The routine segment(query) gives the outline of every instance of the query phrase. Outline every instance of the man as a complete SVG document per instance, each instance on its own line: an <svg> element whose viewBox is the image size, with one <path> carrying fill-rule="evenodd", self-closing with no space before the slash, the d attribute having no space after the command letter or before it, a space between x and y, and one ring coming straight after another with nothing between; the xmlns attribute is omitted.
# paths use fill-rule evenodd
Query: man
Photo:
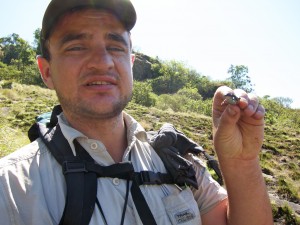
<svg viewBox="0 0 300 225"><path fill-rule="evenodd" d="M48 87L55 90L63 110L58 119L62 132L76 155L74 140L77 140L98 164L106 166L121 162L131 161L136 171L146 170L160 172L165 172L164 164L147 141L144 130L133 118L122 111L131 98L133 85L132 68L134 57L131 53L131 41L130 32L136 21L135 11L129 0L97 0L93 1L77 0L52 0L45 13L41 35L42 56L38 57L38 64L43 80ZM214 144L218 156L228 193L213 180L199 160L191 156L187 158L193 162L199 188L180 188L175 185L145 185L140 187L157 224L244 225L263 225L272 224L272 219L269 201L259 163L258 156L263 140L264 118L264 109L259 103L257 98L240 90L232 90L227 87L221 87L215 93L213 105L213 122ZM2 159L0 163L0 207L1 225L13 224L59 224L65 205L66 189L61 167L55 160L42 141L38 140ZM143 224L131 195L126 197L126 181L112 178L98 178L97 198L100 204L94 210L90 224ZM232 105L223 100L227 93L237 95L240 99Z"/></svg>

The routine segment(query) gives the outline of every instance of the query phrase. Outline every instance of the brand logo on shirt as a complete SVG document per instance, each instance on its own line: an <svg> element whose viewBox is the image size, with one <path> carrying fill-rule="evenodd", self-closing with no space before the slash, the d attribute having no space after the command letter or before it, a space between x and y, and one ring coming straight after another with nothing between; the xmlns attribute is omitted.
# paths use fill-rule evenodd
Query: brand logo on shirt
<svg viewBox="0 0 300 225"><path fill-rule="evenodd" d="M180 212L179 212L174 215L177 222L177 224L179 224L187 222L194 219L195 218L195 214L192 209L187 209L187 210Z"/></svg>

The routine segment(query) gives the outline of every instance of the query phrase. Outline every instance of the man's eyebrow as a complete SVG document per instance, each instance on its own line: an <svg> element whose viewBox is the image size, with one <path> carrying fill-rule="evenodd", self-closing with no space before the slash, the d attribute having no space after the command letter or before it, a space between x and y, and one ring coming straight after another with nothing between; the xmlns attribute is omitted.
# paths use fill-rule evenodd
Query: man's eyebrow
<svg viewBox="0 0 300 225"><path fill-rule="evenodd" d="M111 40L122 43L123 44L127 47L129 47L129 44L128 43L122 35L115 33L108 33L107 35L107 39L110 40Z"/></svg>
<svg viewBox="0 0 300 225"><path fill-rule="evenodd" d="M68 33L70 34L66 34L60 41L60 46L62 46L67 43L75 40L78 40L91 39L91 35L89 35L85 33Z"/></svg>

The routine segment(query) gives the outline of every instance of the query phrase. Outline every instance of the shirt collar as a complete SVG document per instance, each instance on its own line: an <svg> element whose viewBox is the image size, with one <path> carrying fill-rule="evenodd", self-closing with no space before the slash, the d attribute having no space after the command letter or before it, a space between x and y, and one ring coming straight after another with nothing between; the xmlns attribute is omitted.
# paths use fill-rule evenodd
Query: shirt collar
<svg viewBox="0 0 300 225"><path fill-rule="evenodd" d="M78 138L84 138L88 139L85 135L80 132L72 127L70 125L66 119L63 113L63 112L59 115L58 116L58 122L62 132L64 136L67 140L69 144L74 155L75 157L76 155L76 153L74 144L74 140Z"/></svg>
<svg viewBox="0 0 300 225"><path fill-rule="evenodd" d="M143 142L147 142L147 135L144 129L135 119L125 112L123 112L123 117L126 125L127 131L127 137L129 150L132 147L137 139ZM69 124L64 115L64 113L61 113L58 117L58 122L60 126L62 132L69 144L74 155L76 157L76 153L74 144L74 140L78 138L83 138L87 140L89 138L83 134L79 131L75 129Z"/></svg>

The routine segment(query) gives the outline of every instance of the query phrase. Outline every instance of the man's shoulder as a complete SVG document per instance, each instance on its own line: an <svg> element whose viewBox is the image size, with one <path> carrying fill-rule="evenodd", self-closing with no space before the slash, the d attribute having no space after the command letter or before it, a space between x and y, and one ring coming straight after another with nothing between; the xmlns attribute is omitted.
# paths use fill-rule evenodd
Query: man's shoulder
<svg viewBox="0 0 300 225"><path fill-rule="evenodd" d="M47 152L47 149L45 145L39 137L37 140L30 143L22 147L6 156L0 159L0 171L10 166L25 163L30 163L30 161L38 155L39 155L43 154Z"/></svg>

